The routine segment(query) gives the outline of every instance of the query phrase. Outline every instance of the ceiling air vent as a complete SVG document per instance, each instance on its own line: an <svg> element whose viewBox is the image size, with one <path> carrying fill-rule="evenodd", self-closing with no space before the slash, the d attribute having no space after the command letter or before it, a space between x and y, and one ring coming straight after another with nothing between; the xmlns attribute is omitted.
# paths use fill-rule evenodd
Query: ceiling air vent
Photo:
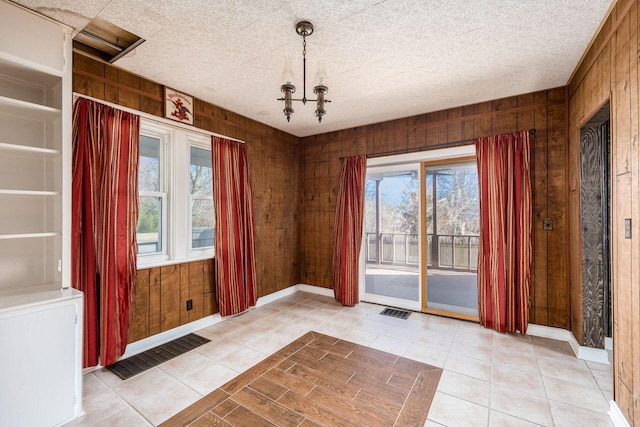
<svg viewBox="0 0 640 427"><path fill-rule="evenodd" d="M138 46L145 41L145 40L111 23L96 17L89 22L74 38L73 48L100 59L107 62L112 63L129 53Z"/></svg>

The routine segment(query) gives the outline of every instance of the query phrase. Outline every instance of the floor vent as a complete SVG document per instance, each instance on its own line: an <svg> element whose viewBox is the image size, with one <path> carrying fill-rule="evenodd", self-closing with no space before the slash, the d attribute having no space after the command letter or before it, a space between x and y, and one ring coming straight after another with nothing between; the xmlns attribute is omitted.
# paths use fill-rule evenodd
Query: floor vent
<svg viewBox="0 0 640 427"><path fill-rule="evenodd" d="M389 316L396 318L402 319L406 319L410 316L411 312L403 310L391 308L386 308L379 314Z"/></svg>
<svg viewBox="0 0 640 427"><path fill-rule="evenodd" d="M125 380L189 351L209 342L211 340L192 333L161 345L131 357L119 361L106 367L123 380Z"/></svg>

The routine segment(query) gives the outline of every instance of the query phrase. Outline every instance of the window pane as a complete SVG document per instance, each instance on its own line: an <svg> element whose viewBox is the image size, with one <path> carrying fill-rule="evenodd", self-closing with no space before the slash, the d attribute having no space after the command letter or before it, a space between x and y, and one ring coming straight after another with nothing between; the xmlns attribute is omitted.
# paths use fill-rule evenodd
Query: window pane
<svg viewBox="0 0 640 427"><path fill-rule="evenodd" d="M144 254L162 252L162 198L153 196L139 196L139 217L136 231L137 239L138 254Z"/></svg>
<svg viewBox="0 0 640 427"><path fill-rule="evenodd" d="M214 245L214 216L213 203L212 199L192 199L192 248L210 247Z"/></svg>
<svg viewBox="0 0 640 427"><path fill-rule="evenodd" d="M190 193L196 195L212 195L212 163L211 152L212 151L194 147L190 147Z"/></svg>
<svg viewBox="0 0 640 427"><path fill-rule="evenodd" d="M140 135L139 148L139 170L138 174L139 186L139 191L160 191L160 139L142 135Z"/></svg>

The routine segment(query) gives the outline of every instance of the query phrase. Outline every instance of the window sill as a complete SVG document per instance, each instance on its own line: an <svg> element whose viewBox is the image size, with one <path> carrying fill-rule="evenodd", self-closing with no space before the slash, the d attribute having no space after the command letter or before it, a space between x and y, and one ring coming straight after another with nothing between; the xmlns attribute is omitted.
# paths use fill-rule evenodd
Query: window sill
<svg viewBox="0 0 640 427"><path fill-rule="evenodd" d="M138 270L145 269L154 268L173 265L205 260L214 259L213 251L203 252L201 253L191 253L189 257L178 259L169 259L168 257L164 259L155 258L152 260L146 260L142 262L138 258L137 267Z"/></svg>

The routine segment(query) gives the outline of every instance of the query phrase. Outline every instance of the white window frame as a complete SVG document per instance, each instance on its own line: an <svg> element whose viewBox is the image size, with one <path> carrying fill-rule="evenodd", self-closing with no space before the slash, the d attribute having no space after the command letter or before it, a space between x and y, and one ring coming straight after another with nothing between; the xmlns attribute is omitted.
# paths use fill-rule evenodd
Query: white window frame
<svg viewBox="0 0 640 427"><path fill-rule="evenodd" d="M211 200L214 204L213 195L209 196L201 195L192 195L188 184L187 187L187 192L189 200L188 205L188 231L187 258L210 258L214 256L214 246L195 248L192 247L192 212L193 200ZM202 135L192 134L187 135L188 146L187 149L188 155L187 174L190 174L190 167L191 163L190 158L190 153L191 147L207 150L211 153L211 138Z"/></svg>
<svg viewBox="0 0 640 427"><path fill-rule="evenodd" d="M168 230L168 226L169 216L171 215L168 196L170 190L168 180L169 174L167 148L170 143L172 135L171 129L164 126L159 126L147 121L141 120L140 127L140 134L153 138L159 139L160 143L159 151L160 159L159 164L160 168L159 183L159 192L139 190L137 195L140 197L147 196L160 198L162 203L160 231L162 244L160 252L156 252L137 255L138 263L138 267L143 266L155 265L169 260L168 250L172 240Z"/></svg>

